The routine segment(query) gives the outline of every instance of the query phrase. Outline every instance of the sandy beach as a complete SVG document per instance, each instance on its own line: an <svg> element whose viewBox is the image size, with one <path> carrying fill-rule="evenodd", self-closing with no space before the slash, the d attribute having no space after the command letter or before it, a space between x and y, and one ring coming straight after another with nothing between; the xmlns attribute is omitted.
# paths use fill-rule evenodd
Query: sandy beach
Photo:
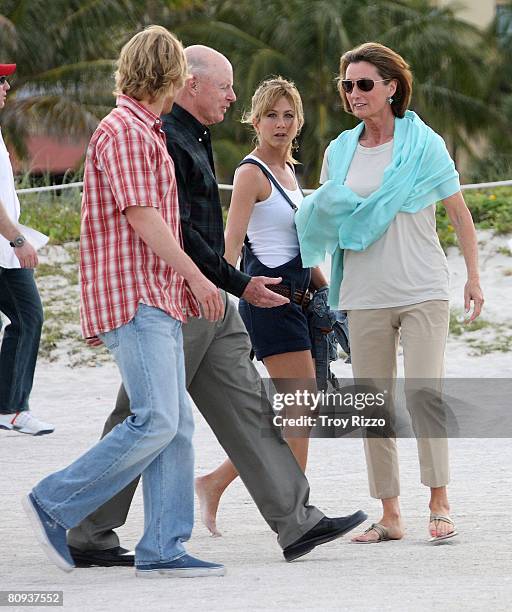
<svg viewBox="0 0 512 612"><path fill-rule="evenodd" d="M461 536L439 547L428 546L428 490L420 485L415 440L398 440L401 460L402 508L407 530L404 540L365 546L351 544L347 537L320 547L302 559L290 564L285 563L275 539L242 484L236 481L223 496L217 524L224 536L211 539L196 514L196 524L188 549L191 554L226 564L228 573L224 578L151 580L135 579L132 568L78 569L68 575L51 565L37 544L21 508L20 499L43 476L68 464L95 442L113 405L120 379L116 368L106 353L85 347L78 337L77 319L76 260L72 246L46 249L39 281L51 334L47 330L37 370L31 405L34 412L57 426L54 434L37 438L0 430L0 448L2 504L0 590L62 590L65 610L95 611L110 610L279 610L510 610L512 599L511 551L512 533L508 526L512 499L512 446L509 439L455 439L450 441L452 477L450 488L451 512ZM508 254L511 237L493 237L490 232L479 232L483 288L486 299L483 325L475 331L454 329L447 346L446 377L485 378L512 377L512 254ZM311 501L328 515L345 514L362 508L374 522L380 517L378 501L369 499L362 442L357 439L312 439L308 473L311 485ZM216 466L225 455L200 414L196 410L196 474L203 474ZM453 316L462 317L463 260L457 249L449 250ZM142 499L139 490L126 525L119 531L123 545L132 549L143 527ZM339 376L350 376L350 367L339 360L334 369Z"/></svg>

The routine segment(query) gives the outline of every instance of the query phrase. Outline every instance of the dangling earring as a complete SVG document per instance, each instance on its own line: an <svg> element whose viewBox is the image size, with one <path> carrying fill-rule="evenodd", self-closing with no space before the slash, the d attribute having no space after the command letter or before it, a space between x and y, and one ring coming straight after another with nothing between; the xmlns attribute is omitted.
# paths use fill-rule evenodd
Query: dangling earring
<svg viewBox="0 0 512 612"><path fill-rule="evenodd" d="M389 96L387 99L388 104L392 105L390 104L392 104L394 100L392 96Z"/></svg>
<svg viewBox="0 0 512 612"><path fill-rule="evenodd" d="M297 151L299 148L298 138L296 137L295 137L292 142L292 149L293 151Z"/></svg>

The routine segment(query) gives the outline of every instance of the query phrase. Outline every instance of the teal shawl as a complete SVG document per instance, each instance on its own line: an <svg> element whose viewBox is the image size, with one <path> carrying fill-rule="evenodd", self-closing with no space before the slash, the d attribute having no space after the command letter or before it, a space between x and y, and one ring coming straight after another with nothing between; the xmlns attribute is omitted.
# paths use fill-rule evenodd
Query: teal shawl
<svg viewBox="0 0 512 612"><path fill-rule="evenodd" d="M329 305L334 308L338 308L340 287L343 276L343 249L363 251L384 234L398 212L415 213L436 202L457 193L460 189L458 174L442 138L430 128L413 111L406 111L404 118L395 118L393 153L392 161L385 171L381 187L367 198L360 197L343 184L345 180L364 126L362 122L353 129L342 132L330 145L328 155L329 179L318 189L303 200L295 217L303 265L309 267L318 265L324 261L327 253L332 254L332 260Z"/></svg>

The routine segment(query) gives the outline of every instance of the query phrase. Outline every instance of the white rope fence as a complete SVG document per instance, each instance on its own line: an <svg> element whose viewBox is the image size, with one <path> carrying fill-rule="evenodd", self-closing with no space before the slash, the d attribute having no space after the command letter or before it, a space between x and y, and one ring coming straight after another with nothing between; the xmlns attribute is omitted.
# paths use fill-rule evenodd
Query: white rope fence
<svg viewBox="0 0 512 612"><path fill-rule="evenodd" d="M79 189L83 188L83 182L75 182L73 183L68 183L57 185L19 189L15 192L22 195L25 194L43 192L55 191L74 188ZM486 189L490 188L512 186L512 180L507 180L503 181L499 181L483 183L461 185L461 190L467 190ZM219 184L219 190L231 191L233 190L233 186L229 184ZM313 193L313 189L305 189L303 193L308 194Z"/></svg>
<svg viewBox="0 0 512 612"><path fill-rule="evenodd" d="M67 183L59 185L53 185L40 187L28 188L24 188L16 190L16 194L25 194L41 192L46 192L66 189L75 188L79 189L83 187L83 182L75 182L73 183Z"/></svg>

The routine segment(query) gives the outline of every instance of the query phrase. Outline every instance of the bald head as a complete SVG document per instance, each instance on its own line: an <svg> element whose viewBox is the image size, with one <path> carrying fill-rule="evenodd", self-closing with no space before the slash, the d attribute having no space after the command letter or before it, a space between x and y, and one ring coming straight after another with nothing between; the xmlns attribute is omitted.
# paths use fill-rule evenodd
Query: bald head
<svg viewBox="0 0 512 612"><path fill-rule="evenodd" d="M225 56L212 48L202 45L193 45L185 49L189 75L184 86L177 95L175 101L204 125L211 125L221 122L224 118L225 113L229 107L236 99L233 89L233 73L231 64Z"/></svg>
<svg viewBox="0 0 512 612"><path fill-rule="evenodd" d="M214 68L221 67L229 67L231 70L231 65L227 58L219 52L212 48L202 45L195 45L185 48L185 54L190 75L208 75Z"/></svg>

